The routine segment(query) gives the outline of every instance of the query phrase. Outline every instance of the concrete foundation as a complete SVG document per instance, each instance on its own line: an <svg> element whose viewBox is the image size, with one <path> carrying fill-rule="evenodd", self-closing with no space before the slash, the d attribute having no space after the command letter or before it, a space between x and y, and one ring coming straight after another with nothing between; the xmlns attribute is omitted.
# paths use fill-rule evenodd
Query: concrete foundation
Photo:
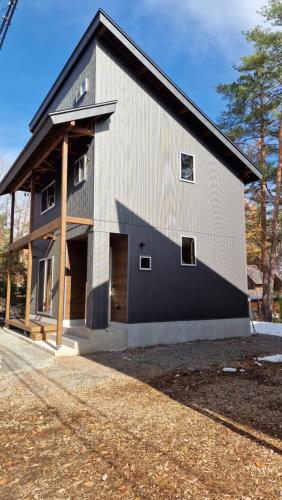
<svg viewBox="0 0 282 500"><path fill-rule="evenodd" d="M92 353L104 351L121 351L127 349L138 347L151 346L161 344L174 344L197 340L211 340L235 337L244 337L250 335L250 323L249 318L235 318L231 319L203 320L173 322L151 323L128 324L115 322L111 322L108 328L99 330L85 327L80 327L64 328L62 339L62 348L56 349L56 334L52 333L48 334L48 340L34 341L20 333L5 328L6 331L34 345L40 349L46 351L55 356L67 356Z"/></svg>
<svg viewBox="0 0 282 500"><path fill-rule="evenodd" d="M236 337L241 337L250 335L250 322L248 317L244 318L221 319L207 320L187 321L171 322L149 323L127 324L111 322L109 328L110 331L126 332L127 336L127 348L139 347L162 344L168 344L181 343L196 340L209 340Z"/></svg>

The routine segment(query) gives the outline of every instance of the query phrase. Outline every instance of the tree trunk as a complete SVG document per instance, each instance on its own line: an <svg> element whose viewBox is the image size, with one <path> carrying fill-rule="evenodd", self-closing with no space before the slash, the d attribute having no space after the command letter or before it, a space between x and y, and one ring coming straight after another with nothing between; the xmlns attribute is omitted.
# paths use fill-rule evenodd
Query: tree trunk
<svg viewBox="0 0 282 500"><path fill-rule="evenodd" d="M261 233L260 237L261 253L261 268L263 285L262 302L262 312L264 320L268 312L267 299L268 277L267 247L267 193L265 177L263 177L261 181L260 188L260 198L261 220ZM264 173L265 167L266 150L265 145L265 126L263 110L263 97L264 99L263 88L260 95L260 130L259 153L259 164L260 168Z"/></svg>
<svg viewBox="0 0 282 500"><path fill-rule="evenodd" d="M265 306L264 317L266 321L272 321L273 302L273 298L274 278L275 268L277 264L277 247L278 243L279 221L279 217L281 198L281 186L282 164L282 113L280 117L279 130L279 143L278 164L276 172L276 190L274 202L273 215L271 229L271 240L269 257L266 287L265 292Z"/></svg>

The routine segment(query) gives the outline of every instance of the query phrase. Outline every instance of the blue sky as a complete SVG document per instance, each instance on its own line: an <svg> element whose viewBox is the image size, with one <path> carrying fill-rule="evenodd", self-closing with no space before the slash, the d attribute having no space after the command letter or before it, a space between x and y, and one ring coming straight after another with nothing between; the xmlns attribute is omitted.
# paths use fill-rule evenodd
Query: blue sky
<svg viewBox="0 0 282 500"><path fill-rule="evenodd" d="M197 104L206 113L215 121L224 105L215 91L215 84L232 80L235 75L232 66L247 49L241 34L242 30L250 28L262 20L256 12L265 2L260 0L101 0L20 0L0 56L0 159L4 160L5 169L13 161L30 136L28 125L41 102L99 7L102 7ZM9 1L0 0L0 9Z"/></svg>

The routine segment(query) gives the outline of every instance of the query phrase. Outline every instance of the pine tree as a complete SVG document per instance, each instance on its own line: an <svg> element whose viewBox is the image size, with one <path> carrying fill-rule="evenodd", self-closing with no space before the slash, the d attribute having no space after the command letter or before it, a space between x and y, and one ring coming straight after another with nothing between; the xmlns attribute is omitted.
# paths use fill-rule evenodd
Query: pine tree
<svg viewBox="0 0 282 500"><path fill-rule="evenodd" d="M263 292L262 307L264 318L268 321L272 321L272 303L274 272L278 257L279 236L281 232L280 221L282 153L282 69L281 65L282 57L282 5L281 0L270 0L267 6L262 9L261 13L266 20L272 24L270 28L258 26L244 34L248 43L253 45L253 54L241 58L241 64L234 67L239 74L238 78L235 82L218 85L217 90L227 102L226 110L222 113L219 125L239 147L243 149L259 167L263 173L262 181L252 184L246 191L247 198L250 203L256 203L260 214L260 265L263 275Z"/></svg>

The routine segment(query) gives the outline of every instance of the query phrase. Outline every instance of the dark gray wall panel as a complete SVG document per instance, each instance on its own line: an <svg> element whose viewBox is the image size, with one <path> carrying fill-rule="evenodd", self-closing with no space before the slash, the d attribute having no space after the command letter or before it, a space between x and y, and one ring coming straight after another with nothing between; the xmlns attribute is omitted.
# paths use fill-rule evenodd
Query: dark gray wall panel
<svg viewBox="0 0 282 500"><path fill-rule="evenodd" d="M180 266L180 234L178 243L172 240L170 235L166 236L153 228L147 228L131 227L129 239L131 258L129 264L129 273L130 309L129 322L173 321L203 319L213 319L243 317L248 316L248 306L246 294L205 264L198 258L196 267ZM149 255L152 259L152 271L139 271L139 255ZM200 236L196 241L199 253L201 245L206 243ZM210 239L209 243L211 251L214 244L218 248L218 241ZM144 243L144 247L140 248L140 242Z"/></svg>
<svg viewBox="0 0 282 500"><path fill-rule="evenodd" d="M96 101L117 99L117 111L106 123L96 125L95 144L94 197L94 240L96 232L104 233L104 255L108 255L108 242L106 235L112 232L129 233L129 321L136 322L248 317L247 299L244 212L244 185L228 166L218 158L188 127L184 127L165 107L162 102L153 96L99 40L96 47ZM198 265L194 268L180 266L180 235L196 236ZM195 155L195 183L180 182L180 152ZM152 255L152 272L139 271L140 240L146 243L141 253ZM102 286L106 289L109 275L105 271L98 281L93 280L93 288ZM108 297L105 293L99 295L100 306L107 310Z"/></svg>

